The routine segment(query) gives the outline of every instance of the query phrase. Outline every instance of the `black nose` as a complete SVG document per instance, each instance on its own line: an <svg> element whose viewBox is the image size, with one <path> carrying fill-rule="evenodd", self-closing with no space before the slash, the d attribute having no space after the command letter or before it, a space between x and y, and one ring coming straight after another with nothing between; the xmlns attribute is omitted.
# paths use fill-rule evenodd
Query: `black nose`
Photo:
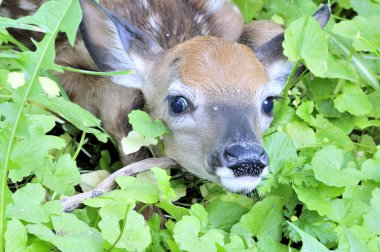
<svg viewBox="0 0 380 252"><path fill-rule="evenodd" d="M269 159L262 147L257 144L247 146L239 144L233 144L226 147L224 151L222 161L227 168L231 169L236 177L243 176L258 176L262 173L264 169L269 163Z"/></svg>

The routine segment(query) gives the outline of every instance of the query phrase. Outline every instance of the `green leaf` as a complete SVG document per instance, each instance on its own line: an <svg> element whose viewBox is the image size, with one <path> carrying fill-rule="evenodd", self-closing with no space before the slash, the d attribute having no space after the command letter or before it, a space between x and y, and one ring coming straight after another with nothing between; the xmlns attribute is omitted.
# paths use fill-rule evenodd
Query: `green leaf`
<svg viewBox="0 0 380 252"><path fill-rule="evenodd" d="M48 188L60 194L65 195L72 195L76 192L74 187L80 183L80 176L79 171L74 160L67 154L64 155L60 156L57 162L47 161L43 167L37 170L36 174L39 181L41 183Z"/></svg>
<svg viewBox="0 0 380 252"><path fill-rule="evenodd" d="M216 246L217 243L222 246L224 245L224 236L221 231L217 230L208 230L207 232L200 236L201 224L198 218L191 216L184 216L176 225L174 229L174 238L180 249L192 252L208 252L217 251Z"/></svg>
<svg viewBox="0 0 380 252"><path fill-rule="evenodd" d="M264 1L262 0L233 0L233 3L239 8L241 13L243 14L244 20L246 22L248 22L252 20L253 18L258 16L258 15L261 11L264 5Z"/></svg>
<svg viewBox="0 0 380 252"><path fill-rule="evenodd" d="M282 212L282 206L281 201L279 197L272 196L266 198L263 200L256 203L247 214L243 215L239 223L247 232L252 234L260 239L266 236L270 236L276 241L280 241L282 236L281 237L282 229L282 223L284 219Z"/></svg>
<svg viewBox="0 0 380 252"><path fill-rule="evenodd" d="M343 152L334 146L327 146L318 151L315 155L312 160L312 166L316 179L330 186L342 187L351 185L353 186L358 184L362 177L361 172L353 168L346 168L342 169L343 161Z"/></svg>
<svg viewBox="0 0 380 252"><path fill-rule="evenodd" d="M27 249L27 244L28 238L26 229L22 223L17 219L13 219L7 222L7 228L5 234L5 251L19 252L30 251L32 250Z"/></svg>
<svg viewBox="0 0 380 252"><path fill-rule="evenodd" d="M146 204L153 204L158 202L159 198L159 191L156 185L154 184L145 182L137 179L133 177L118 177L116 180L119 186L124 190L130 194L132 198L138 201L142 202Z"/></svg>
<svg viewBox="0 0 380 252"><path fill-rule="evenodd" d="M281 167L285 165L286 161L289 160L294 161L297 157L297 153L295 148L290 138L284 133L276 132L264 138L264 143L265 149L269 157L270 163L271 172L276 173Z"/></svg>
<svg viewBox="0 0 380 252"><path fill-rule="evenodd" d="M289 222L287 222L290 226L296 230L302 238L302 247L300 251L301 252L311 252L315 251L322 252L329 251L326 247L313 237L307 233L300 229L296 226Z"/></svg>
<svg viewBox="0 0 380 252"><path fill-rule="evenodd" d="M372 105L369 100L367 96L362 89L355 84L346 82L343 86L342 90L342 94L338 95L334 102L335 106L338 110L338 111L342 113L347 111L351 114L356 116L365 115L371 112L372 108Z"/></svg>
<svg viewBox="0 0 380 252"><path fill-rule="evenodd" d="M41 239L50 242L62 251L76 251L80 252L85 251L101 251L102 247L103 239L99 232L95 229L90 227L85 223L77 219L75 215L63 213L61 216L53 216L52 221L55 233L53 233L47 226L40 224L27 225L27 228L30 233L35 235Z"/></svg>
<svg viewBox="0 0 380 252"><path fill-rule="evenodd" d="M367 115L370 117L380 118L380 90L377 90L368 95L369 101L371 102L372 106L372 111Z"/></svg>
<svg viewBox="0 0 380 252"><path fill-rule="evenodd" d="M236 224L240 220L243 215L247 213L252 206L252 202L253 201L249 200L249 205L241 204L246 200L244 196L239 196L232 194L227 195L229 196L215 197L207 207L206 209L208 213L208 219L211 227L217 229L221 229L228 232L234 224Z"/></svg>
<svg viewBox="0 0 380 252"><path fill-rule="evenodd" d="M35 137L21 141L16 143L11 154L11 159L13 162L9 173L9 177L15 182L21 181L25 177L30 175L42 166L46 157L51 149L62 149L65 145L65 141L59 137L53 136L44 135L44 136Z"/></svg>
<svg viewBox="0 0 380 252"><path fill-rule="evenodd" d="M178 198L173 188L171 187L170 182L170 176L168 175L167 174L165 170L155 167L150 170L154 173L155 177L156 175L157 183L158 187L160 191L160 198L166 200L173 201L178 199Z"/></svg>
<svg viewBox="0 0 380 252"><path fill-rule="evenodd" d="M344 227L344 231L342 235L340 235L339 243L338 247L339 251L348 251L352 252L357 251L364 252L368 252L370 251L368 247L365 243L364 241L363 241L352 232L348 228Z"/></svg>
<svg viewBox="0 0 380 252"><path fill-rule="evenodd" d="M140 110L134 110L129 115L128 114L129 122L132 126L134 131L138 132L140 135L149 138L155 138L169 133L168 129L167 128L163 122L159 119L153 122L149 115L145 112Z"/></svg>
<svg viewBox="0 0 380 252"><path fill-rule="evenodd" d="M378 16L367 16L365 17L361 16L357 16L350 20L346 20L338 23L333 26L332 31L337 34L343 37L350 38L353 42L353 47L358 51L372 51L375 49L380 48L380 27L377 25L380 21L380 13L379 11ZM380 11L380 5L379 6L378 6Z"/></svg>
<svg viewBox="0 0 380 252"><path fill-rule="evenodd" d="M97 139L102 142L106 142L108 135L102 132L101 130L97 129L101 124L100 120L93 115L76 104L70 102L61 97L56 97L48 98L45 96L39 95L41 96L36 97L37 102L47 107L51 111L57 114L63 118L70 122L79 129L87 133L94 134Z"/></svg>
<svg viewBox="0 0 380 252"><path fill-rule="evenodd" d="M142 251L147 248L151 241L151 237L148 226L146 224L143 216L132 210L135 205L129 202L119 201L113 201L106 204L100 209L100 215L103 219L98 224L101 230L103 238L111 244L115 244L116 249L117 248L127 249L131 251ZM121 220L123 220L123 225L119 224Z"/></svg>
<svg viewBox="0 0 380 252"><path fill-rule="evenodd" d="M208 214L203 206L197 203L193 205L192 205L190 210L189 211L190 215L195 217L198 218L203 228L205 228L208 223Z"/></svg>
<svg viewBox="0 0 380 252"><path fill-rule="evenodd" d="M297 122L292 122L287 125L287 132L288 134L291 138L294 144L295 148L299 149L301 148L310 147L314 147L316 144L316 140L315 133L311 128L306 125L308 124Z"/></svg>
<svg viewBox="0 0 380 252"><path fill-rule="evenodd" d="M376 188L372 193L371 207L372 207L364 217L364 226L370 231L376 234L376 235L380 235L380 188Z"/></svg>
<svg viewBox="0 0 380 252"><path fill-rule="evenodd" d="M380 5L377 1L377 3L371 0L350 0L351 4L352 4L353 8L360 16L365 16L363 17L374 15L379 15L380 11Z"/></svg>
<svg viewBox="0 0 380 252"><path fill-rule="evenodd" d="M145 146L156 145L158 142L156 138L151 138L145 137L141 135L136 131L130 131L127 136L128 137L123 137L121 141L123 151L126 155L137 152L141 147Z"/></svg>
<svg viewBox="0 0 380 252"><path fill-rule="evenodd" d="M362 163L362 165L361 169L365 178L369 180L373 180L380 183L380 151L376 151L378 152L375 154L373 159L368 159Z"/></svg>
<svg viewBox="0 0 380 252"><path fill-rule="evenodd" d="M56 215L61 214L62 207L59 201L50 201L45 203L45 199L46 193L45 189L39 184L28 183L26 186L18 190L12 196L14 204L8 205L6 214L8 218L15 218L23 220L32 223L45 223L49 222L52 215Z"/></svg>
<svg viewBox="0 0 380 252"><path fill-rule="evenodd" d="M288 57L290 61L294 61L303 60L306 66L317 76L324 76L327 71L328 47L325 35L317 21L311 17L301 17L290 25L286 30L284 36L285 36L285 40L283 44L284 54Z"/></svg>
<svg viewBox="0 0 380 252"><path fill-rule="evenodd" d="M320 216L331 215L332 212L332 208L331 204L327 201L325 196L321 194L321 192L320 188L308 187L301 186L297 185L293 185L293 187L298 196L299 200L305 204L309 210L313 210L317 211Z"/></svg>
<svg viewBox="0 0 380 252"><path fill-rule="evenodd" d="M316 4L309 0L297 0L287 1L269 0L265 0L265 8L269 11L268 18L272 17L275 13L285 19L285 23L288 24L302 16L308 16L315 12L317 8Z"/></svg>

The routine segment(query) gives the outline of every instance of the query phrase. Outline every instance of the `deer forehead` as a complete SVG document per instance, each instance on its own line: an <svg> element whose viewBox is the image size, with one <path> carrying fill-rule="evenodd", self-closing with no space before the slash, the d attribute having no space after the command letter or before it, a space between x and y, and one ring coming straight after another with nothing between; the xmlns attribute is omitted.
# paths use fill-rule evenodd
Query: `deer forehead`
<svg viewBox="0 0 380 252"><path fill-rule="evenodd" d="M262 88L264 84L269 82L264 68L251 49L239 43L226 41L222 39L211 37L198 37L182 44L170 52L168 58L173 59L171 64L176 64L175 68L180 81L186 85L207 94L211 94L214 100L218 100L226 98L226 94L237 93L249 96L253 98Z"/></svg>

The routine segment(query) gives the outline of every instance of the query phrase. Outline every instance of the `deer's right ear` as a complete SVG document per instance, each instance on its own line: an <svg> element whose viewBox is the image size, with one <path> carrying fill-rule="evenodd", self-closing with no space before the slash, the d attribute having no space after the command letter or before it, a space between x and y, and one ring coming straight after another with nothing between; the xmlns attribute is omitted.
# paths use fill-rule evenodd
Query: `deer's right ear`
<svg viewBox="0 0 380 252"><path fill-rule="evenodd" d="M137 88L141 88L143 82L142 78L149 70L152 64L152 60L161 50L160 46L146 34L132 24L124 21L111 13L92 0L80 0L83 13L83 17L80 29L81 35L86 47L95 63L100 71L136 70L136 74L116 76L111 77L112 81L120 85Z"/></svg>

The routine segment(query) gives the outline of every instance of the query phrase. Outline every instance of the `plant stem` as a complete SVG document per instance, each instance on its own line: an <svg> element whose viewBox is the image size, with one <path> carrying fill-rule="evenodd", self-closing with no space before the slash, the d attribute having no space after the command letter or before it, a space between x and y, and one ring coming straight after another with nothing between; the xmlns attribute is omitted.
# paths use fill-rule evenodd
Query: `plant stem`
<svg viewBox="0 0 380 252"><path fill-rule="evenodd" d="M77 148L72 158L74 159L72 160L76 160L77 156L79 155L80 151L81 150L84 143L85 138L86 134L86 132L82 131L82 133L80 141L78 144Z"/></svg>

